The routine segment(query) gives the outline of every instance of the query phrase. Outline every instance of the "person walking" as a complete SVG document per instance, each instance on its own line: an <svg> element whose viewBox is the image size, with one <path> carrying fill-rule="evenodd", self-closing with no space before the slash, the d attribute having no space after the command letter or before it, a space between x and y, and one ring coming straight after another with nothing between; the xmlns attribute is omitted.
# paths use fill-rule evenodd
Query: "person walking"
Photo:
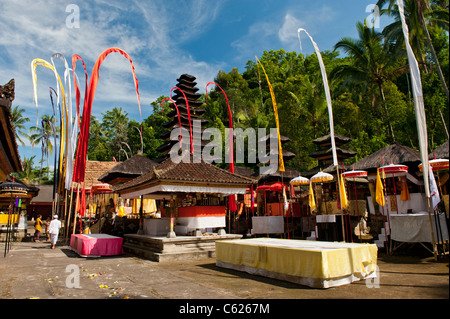
<svg viewBox="0 0 450 319"><path fill-rule="evenodd" d="M41 219L42 217L43 216L39 214L36 219L34 227L35 227L34 241L37 242L39 242L39 240L42 228L43 223Z"/></svg>
<svg viewBox="0 0 450 319"><path fill-rule="evenodd" d="M49 225L51 221L51 218L49 217L48 216L45 222L45 227L46 225L45 230L46 242L49 242L50 240L50 236L48 231L49 229Z"/></svg>
<svg viewBox="0 0 450 319"><path fill-rule="evenodd" d="M53 219L50 223L49 228L48 226L48 231L50 235L51 248L54 249L58 238L60 227L61 229L61 221L58 220L58 215L54 215L53 218Z"/></svg>

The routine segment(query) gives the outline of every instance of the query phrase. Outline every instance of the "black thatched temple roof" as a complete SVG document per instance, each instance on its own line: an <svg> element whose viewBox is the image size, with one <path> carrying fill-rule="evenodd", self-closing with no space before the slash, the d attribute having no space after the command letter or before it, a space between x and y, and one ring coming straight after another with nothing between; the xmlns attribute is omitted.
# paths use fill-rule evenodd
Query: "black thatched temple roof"
<svg viewBox="0 0 450 319"><path fill-rule="evenodd" d="M406 146L398 144L399 143L395 142L394 143L379 150L355 163L353 168L356 170L376 170L377 167L381 167L385 165L394 164L401 164L411 166L411 168L416 167L418 170L417 166L421 161L420 153Z"/></svg>

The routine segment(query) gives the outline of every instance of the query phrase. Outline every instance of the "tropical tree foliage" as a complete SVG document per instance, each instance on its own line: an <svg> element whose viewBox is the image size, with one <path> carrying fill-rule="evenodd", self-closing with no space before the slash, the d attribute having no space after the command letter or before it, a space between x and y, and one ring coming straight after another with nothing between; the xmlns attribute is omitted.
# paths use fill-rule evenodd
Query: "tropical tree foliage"
<svg viewBox="0 0 450 319"><path fill-rule="evenodd" d="M25 108L19 108L19 106L15 106L12 111L11 113L12 117L11 116L11 121L15 130L15 136L18 141L25 147L25 143L22 139L22 137L29 139L29 136L26 130L25 124L30 121L30 119L26 117L24 117L23 113L25 112Z"/></svg>
<svg viewBox="0 0 450 319"><path fill-rule="evenodd" d="M382 9L382 14L388 14L395 21L383 30L373 30L362 22L356 24L357 38L343 37L332 50L322 52L329 79L332 98L335 133L350 137L352 141L347 147L359 153L348 164L372 153L394 141L418 149L417 133L407 57L396 5L396 1L381 0L377 3ZM316 54L306 55L280 50L265 51L258 59L263 64L274 90L278 106L281 134L291 139L283 148L297 155L285 165L303 171L315 166L317 162L307 155L316 150L313 140L330 132L326 100L318 60ZM410 40L421 68L429 138L430 152L448 139L449 108L447 91L449 74L448 0L405 0L406 17L411 31ZM162 125L168 121L169 103L164 103L162 112L161 101L166 97L162 96L151 104L153 113L140 123L129 119L127 113L118 107L105 112L102 119L92 119L88 158L102 160L122 159L142 151L145 156L156 159L162 155L155 150L165 142L159 136L166 130ZM226 92L233 117L233 127L250 128L273 128L275 124L272 101L267 81L256 61L248 61L244 70L219 71L214 81ZM228 125L228 110L221 90L212 86L208 88L208 98L203 106L206 112L203 116L209 120L211 126L224 130Z"/></svg>

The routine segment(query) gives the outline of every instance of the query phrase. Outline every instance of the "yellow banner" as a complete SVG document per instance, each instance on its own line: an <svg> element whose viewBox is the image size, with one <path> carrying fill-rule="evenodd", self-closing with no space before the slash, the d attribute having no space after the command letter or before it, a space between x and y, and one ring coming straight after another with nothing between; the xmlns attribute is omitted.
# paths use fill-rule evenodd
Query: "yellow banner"
<svg viewBox="0 0 450 319"><path fill-rule="evenodd" d="M309 196L309 205L312 213L316 208L316 204L315 201L314 194L312 186L312 183L310 183Z"/></svg>
<svg viewBox="0 0 450 319"><path fill-rule="evenodd" d="M66 170L65 163L65 158L67 154L66 141L66 126L68 122L68 113L67 108L64 88L61 80L58 74L53 65L46 61L42 59L34 59L31 64L32 77L33 81L34 96L34 100L36 104L36 108L38 106L37 95L37 83L36 66L43 66L53 71L56 77L58 82L61 89L61 99L63 108L65 113L65 117L61 115L60 136L60 144L59 167L59 183L58 192L60 193L64 192Z"/></svg>
<svg viewBox="0 0 450 319"><path fill-rule="evenodd" d="M377 169L377 173L376 188L376 201L379 205L384 206L385 206L385 202L384 189L380 176L379 171L379 169Z"/></svg>
<svg viewBox="0 0 450 319"><path fill-rule="evenodd" d="M276 122L278 137L278 143L279 161L278 165L280 173L285 171L284 161L282 153L281 139L278 112L275 96L273 89L273 88L270 82L267 74L262 64L258 59L256 56L256 61L258 62L261 67L266 77L268 84L273 104L275 120Z"/></svg>
<svg viewBox="0 0 450 319"><path fill-rule="evenodd" d="M345 187L345 183L341 173L340 182L340 194L341 208L344 209L348 209L346 208L350 205L349 204Z"/></svg>

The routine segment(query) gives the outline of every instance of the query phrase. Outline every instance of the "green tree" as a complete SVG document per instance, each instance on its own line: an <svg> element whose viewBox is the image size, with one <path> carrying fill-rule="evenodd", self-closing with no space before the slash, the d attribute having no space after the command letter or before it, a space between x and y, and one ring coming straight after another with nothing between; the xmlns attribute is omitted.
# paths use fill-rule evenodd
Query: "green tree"
<svg viewBox="0 0 450 319"><path fill-rule="evenodd" d="M448 33L448 1L411 0L404 0L405 14L405 19L407 21L411 39L410 38L411 45L415 50L416 55L423 64L426 65L424 48L425 42L429 49L443 89L447 97L447 102L449 99L449 93L447 84L440 64L439 59L433 44L427 24L436 24L444 28ZM404 44L402 29L398 8L396 0L379 0L377 4L381 8L388 4L388 8L380 11L383 14L387 14L394 17L396 21L385 28L384 32L387 37L395 41L399 44Z"/></svg>
<svg viewBox="0 0 450 319"><path fill-rule="evenodd" d="M24 146L25 146L25 142L21 139L22 136L28 139L30 138L26 130L25 124L30 121L30 119L26 117L25 118L23 114L26 110L22 108L19 108L19 106L15 106L12 111L12 115L11 119L13 126L15 129L15 136L18 141Z"/></svg>
<svg viewBox="0 0 450 319"><path fill-rule="evenodd" d="M36 156L33 156L27 159L24 155L24 158L22 162L23 171L16 173L12 173L11 175L21 180L26 183L30 184L34 184L38 179L38 174L36 174L36 170L34 168L34 160Z"/></svg>
<svg viewBox="0 0 450 319"><path fill-rule="evenodd" d="M41 117L41 127L35 126L30 126L30 132L32 133L29 138L33 149L36 144L41 144L42 148L42 154L47 160L47 167L49 167L49 158L53 153L53 146L52 142L57 143L59 136L59 127L55 123L55 117L51 115L46 114ZM44 159L42 157L42 162Z"/></svg>
<svg viewBox="0 0 450 319"><path fill-rule="evenodd" d="M384 85L390 78L393 74L398 73L405 68L398 68L398 57L388 43L383 43L383 35L373 29L367 27L364 23L358 22L356 26L359 35L359 39L354 39L346 37L342 38L335 46L335 50L341 50L350 55L352 61L348 64L342 64L333 69L330 75L331 79L339 78L344 79L344 84L362 84L367 88L373 85L377 87L384 111L384 120L387 124L392 141L396 141L390 115L386 100L384 89Z"/></svg>
<svg viewBox="0 0 450 319"><path fill-rule="evenodd" d="M111 111L109 110L102 114L103 118L101 125L102 131L104 135L108 140L108 143L112 152L112 156L119 157L119 152L123 145L128 142L128 125L129 121L128 114L121 109L123 108L118 108L114 107Z"/></svg>
<svg viewBox="0 0 450 319"><path fill-rule="evenodd" d="M89 131L89 139L88 152L87 156L89 160L108 161L112 160L113 155L112 150L110 147L108 138L104 134L101 124L95 117L91 115Z"/></svg>

